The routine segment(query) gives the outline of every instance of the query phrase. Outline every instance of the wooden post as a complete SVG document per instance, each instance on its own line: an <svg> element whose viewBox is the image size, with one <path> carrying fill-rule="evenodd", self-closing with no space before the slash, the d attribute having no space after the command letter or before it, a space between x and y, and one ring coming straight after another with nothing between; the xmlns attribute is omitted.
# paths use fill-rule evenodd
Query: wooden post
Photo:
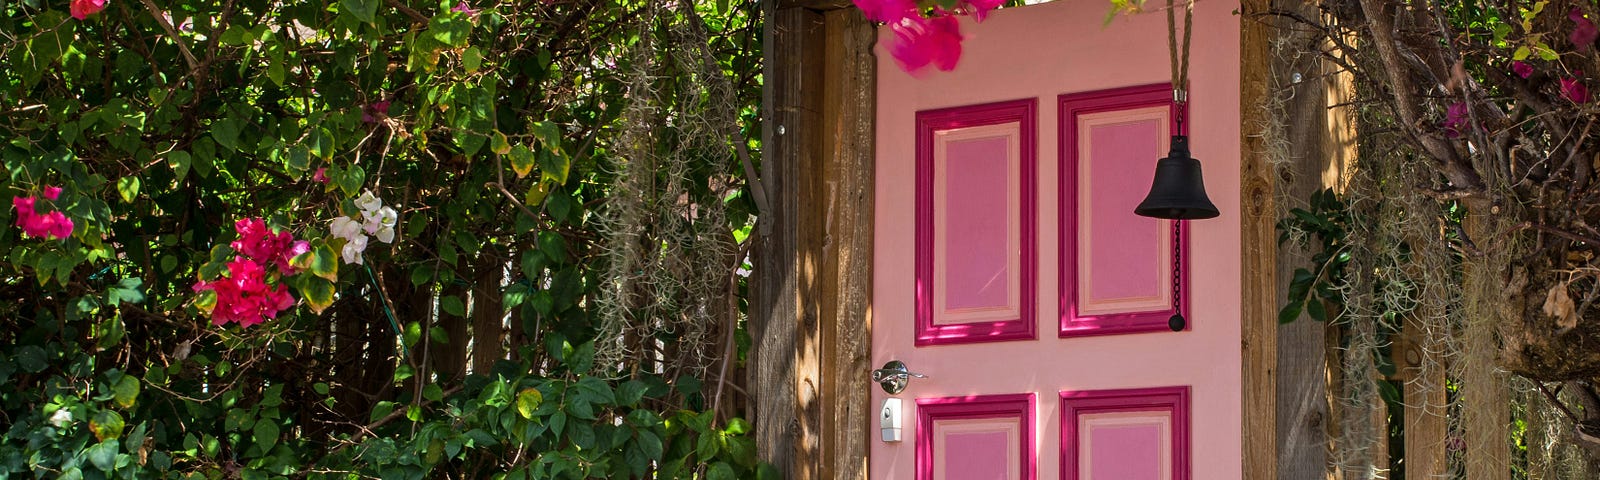
<svg viewBox="0 0 1600 480"><path fill-rule="evenodd" d="M755 373L757 442L761 458L778 466L791 479L866 479L870 432L870 319L875 138L875 27L847 2L767 2L767 40L763 181L767 188L771 212L762 212L763 234L758 254L756 318L752 317Z"/></svg>
<svg viewBox="0 0 1600 480"><path fill-rule="evenodd" d="M1282 176L1284 193L1278 197L1291 203L1279 209L1308 207L1306 200L1322 189L1342 190L1355 158L1355 127L1351 107L1354 93L1352 75L1322 55L1332 47L1320 30L1309 28L1287 17L1277 17L1273 25L1283 47L1273 55L1272 77L1277 87L1273 93L1283 102L1283 140L1287 147L1288 175ZM1277 400L1278 476L1283 479L1335 478L1335 473L1328 458L1332 409L1328 371L1327 325L1304 318L1278 328L1277 366L1278 370ZM1291 243L1279 246L1276 271L1280 278L1289 278L1295 268L1309 267L1311 253ZM1320 0L1279 0L1277 8L1318 22L1320 17ZM1277 309L1286 305L1288 283L1279 281Z"/></svg>
<svg viewBox="0 0 1600 480"><path fill-rule="evenodd" d="M874 188L876 60L872 52L877 29L855 8L825 12L826 34L823 117L822 197L806 204L822 217L823 277L820 300L823 341L823 422L822 475L819 479L866 480L871 433L870 366Z"/></svg>
<svg viewBox="0 0 1600 480"><path fill-rule="evenodd" d="M1267 121L1263 107L1269 97L1268 84L1271 62L1268 50L1272 27L1260 19L1271 7L1269 0L1244 0L1240 8L1241 155L1240 174L1241 184L1242 316L1241 320L1242 380L1242 470L1244 480L1276 480L1277 441L1275 433L1276 415L1277 291L1274 190L1274 175L1260 132Z"/></svg>
<svg viewBox="0 0 1600 480"><path fill-rule="evenodd" d="M817 157L821 97L814 92L821 84L823 16L804 8L780 7L775 0L763 1L764 45L763 150L760 182L765 183L769 211L760 212L755 269L752 288L755 300L750 323L754 346L751 353L753 413L760 459L778 467L790 479L815 478L820 453L815 445L820 421L820 355L817 312L806 300L814 298L817 254L805 252L814 245L802 242L801 231L809 227L801 214L802 198L812 198L802 177Z"/></svg>

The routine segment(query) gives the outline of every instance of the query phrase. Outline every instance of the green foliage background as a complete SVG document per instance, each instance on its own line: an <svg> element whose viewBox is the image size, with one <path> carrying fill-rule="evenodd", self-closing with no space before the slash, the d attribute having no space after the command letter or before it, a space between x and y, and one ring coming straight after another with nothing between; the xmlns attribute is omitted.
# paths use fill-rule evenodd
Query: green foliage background
<svg viewBox="0 0 1600 480"><path fill-rule="evenodd" d="M0 1L0 193L33 196L46 184L65 187L55 205L78 224L66 241L24 238L7 203L0 233L0 477L79 478L765 478L774 470L759 464L737 401L709 405L713 382L733 381L643 358L595 367L595 294L606 281L602 213L613 196L613 179L623 125L631 46L692 24L704 29L737 97L732 107L752 139L759 109L760 27L754 2L712 1L644 19L646 0L510 1L462 4L414 1L116 0L83 22L67 16L68 1ZM247 329L213 326L194 305L193 283L223 271L236 219L256 216L313 243L318 274L287 279L299 303L275 320ZM726 222L709 226L745 243L754 212L732 144L695 157L685 203L726 207ZM367 248L365 266L338 263L327 222L356 211L350 200L370 189L401 212L399 239ZM650 99L664 112L706 107L702 99L665 94ZM677 143L669 117L647 136L663 151ZM506 353L495 363L468 356L468 337L477 350L499 343ZM625 340L671 352L675 337ZM737 288L726 290L744 308L742 277L725 265ZM666 92L687 79L668 75L654 80ZM325 167L329 183L312 180Z"/></svg>

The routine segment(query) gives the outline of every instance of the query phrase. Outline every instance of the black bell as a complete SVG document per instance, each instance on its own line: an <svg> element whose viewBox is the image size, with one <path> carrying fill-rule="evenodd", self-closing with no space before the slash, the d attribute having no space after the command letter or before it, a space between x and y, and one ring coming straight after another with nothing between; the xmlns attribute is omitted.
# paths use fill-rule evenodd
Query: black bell
<svg viewBox="0 0 1600 480"><path fill-rule="evenodd" d="M1219 211L1208 198L1204 188L1200 161L1190 157L1186 136L1171 136L1171 150L1168 157L1159 159L1155 172L1152 187L1146 198L1135 208L1134 213L1141 216L1165 219L1207 219L1219 216Z"/></svg>

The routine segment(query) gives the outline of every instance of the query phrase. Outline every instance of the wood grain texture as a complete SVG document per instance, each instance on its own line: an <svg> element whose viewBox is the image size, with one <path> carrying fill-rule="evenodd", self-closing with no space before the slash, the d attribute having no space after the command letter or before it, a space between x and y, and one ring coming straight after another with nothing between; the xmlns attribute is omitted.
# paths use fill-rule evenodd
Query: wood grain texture
<svg viewBox="0 0 1600 480"><path fill-rule="evenodd" d="M825 432L820 479L866 480L867 460L872 435L870 393L877 386L869 381L870 362L874 187L876 60L872 51L877 29L854 8L825 12L826 42L823 94L822 197L806 205L822 214L823 276L820 301L823 333L823 417Z"/></svg>
<svg viewBox="0 0 1600 480"><path fill-rule="evenodd" d="M1268 45L1273 33L1270 25L1262 21L1271 6L1269 0L1244 0L1241 5L1240 67L1241 109L1241 251L1242 299L1241 337L1242 359L1242 452L1242 471L1244 480L1275 480L1277 455L1276 416L1277 291L1274 193L1275 185L1274 174L1259 133L1266 121L1264 105L1269 97L1268 84L1271 67Z"/></svg>
<svg viewBox="0 0 1600 480"><path fill-rule="evenodd" d="M807 92L821 84L823 20L820 14L801 8L777 9L775 1L763 2L764 25L764 77L767 81L763 94L763 154L760 179L765 185L771 211L760 212L761 229L756 248L752 290L755 301L750 321L752 339L750 392L759 458L773 464L790 479L810 478L817 473L818 452L814 441L821 414L817 398L820 351L817 342L817 312L804 303L809 289L815 289L815 263L817 255L807 254L800 233L807 228L801 215L806 164L817 157L821 97Z"/></svg>
<svg viewBox="0 0 1600 480"><path fill-rule="evenodd" d="M1312 194L1324 188L1338 187L1338 178L1326 178L1320 173L1343 168L1350 158L1344 154L1351 141L1335 131L1351 119L1337 113L1348 110L1329 108L1350 80L1318 53L1325 39L1316 30L1297 25L1297 21L1285 16L1273 19L1273 31L1279 38L1272 59L1273 94L1282 102L1284 136L1287 172L1280 176L1279 198L1289 202L1277 210L1307 207ZM1284 480L1331 479L1327 425L1329 414L1328 365L1324 353L1326 324L1303 315L1298 321L1277 327L1277 415L1276 425L1278 478ZM1281 279L1291 278L1294 269L1311 267L1311 252L1291 241L1278 246L1276 275ZM1302 18L1317 19L1320 0L1279 0L1275 4L1279 10L1296 13ZM1276 308L1287 306L1288 282L1278 282Z"/></svg>

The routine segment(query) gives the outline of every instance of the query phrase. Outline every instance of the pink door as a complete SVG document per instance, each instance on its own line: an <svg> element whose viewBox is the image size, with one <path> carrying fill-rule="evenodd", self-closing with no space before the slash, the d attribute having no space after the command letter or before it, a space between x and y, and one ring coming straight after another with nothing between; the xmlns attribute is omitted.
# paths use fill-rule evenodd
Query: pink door
<svg viewBox="0 0 1600 480"><path fill-rule="evenodd" d="M964 19L965 52L957 70L912 78L880 54L872 364L900 361L915 374L897 395L874 390L875 425L900 423L899 433L873 437L870 470L873 480L992 479L1142 480L1228 479L1241 477L1240 297L1238 191L1239 130L1238 23L1230 4L1200 2L1195 13L1189 115L1192 152L1204 163L1207 190L1223 217L1180 225L1134 216L1131 212L1148 190L1156 159L1166 155L1172 126L1165 17L1157 13L1118 18L1105 26L1106 1L1068 0L998 11L979 25ZM1175 303L1189 321L1180 332L1168 328ZM898 412L880 410L889 399L902 405Z"/></svg>

